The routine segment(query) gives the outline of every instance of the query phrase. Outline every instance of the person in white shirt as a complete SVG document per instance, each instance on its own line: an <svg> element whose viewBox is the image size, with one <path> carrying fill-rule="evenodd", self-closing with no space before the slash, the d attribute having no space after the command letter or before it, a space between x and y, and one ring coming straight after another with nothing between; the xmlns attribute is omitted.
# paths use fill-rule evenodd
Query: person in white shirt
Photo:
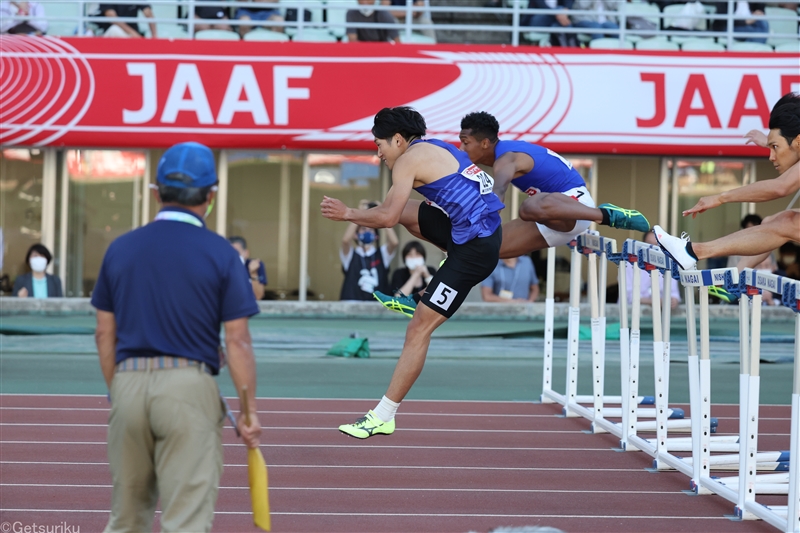
<svg viewBox="0 0 800 533"><path fill-rule="evenodd" d="M15 34L42 35L46 33L48 26L43 5L41 3L33 1L22 1L18 2L12 1L2 1L0 4L0 32L4 33Z"/></svg>
<svg viewBox="0 0 800 533"><path fill-rule="evenodd" d="M643 305L650 305L652 302L652 293L651 278L649 274L642 271L640 287L640 300ZM626 262L626 276L627 298L628 303L631 304L633 299L633 269L638 267ZM670 287L671 307L674 309L680 304L681 300L680 287L677 279L671 279ZM648 232L643 235L642 241L658 246L653 232ZM663 274L659 273L658 277L660 294L662 300L664 296L663 283Z"/></svg>

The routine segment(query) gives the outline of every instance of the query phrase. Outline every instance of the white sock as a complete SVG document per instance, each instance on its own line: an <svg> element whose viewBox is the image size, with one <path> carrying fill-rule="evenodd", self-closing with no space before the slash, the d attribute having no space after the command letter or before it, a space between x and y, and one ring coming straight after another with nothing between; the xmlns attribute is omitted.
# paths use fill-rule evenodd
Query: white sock
<svg viewBox="0 0 800 533"><path fill-rule="evenodd" d="M383 422L387 422L393 419L400 404L393 401L389 399L384 395L380 402L373 411Z"/></svg>

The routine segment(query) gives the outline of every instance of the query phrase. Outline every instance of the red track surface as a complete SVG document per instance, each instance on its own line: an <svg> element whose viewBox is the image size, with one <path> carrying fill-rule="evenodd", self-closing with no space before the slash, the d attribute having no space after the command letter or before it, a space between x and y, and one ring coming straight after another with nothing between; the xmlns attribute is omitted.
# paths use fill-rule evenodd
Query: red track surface
<svg viewBox="0 0 800 533"><path fill-rule="evenodd" d="M680 491L689 488L689 479L676 472L649 473L652 461L645 453L612 451L618 443L613 436L584 434L589 425L584 419L555 417L561 406L525 403L406 401L400 409L396 434L359 441L340 434L335 427L362 415L375 401L337 400L259 399L258 406L264 430L262 449L269 467L273 532L484 532L498 526L547 525L569 532L775 532L764 522L732 522L722 516L733 512L733 505L718 496L687 496ZM111 490L105 440L108 405L105 398L93 396L30 396L0 395L0 522L79 526L81 532L102 531L107 521ZM215 532L255 531L250 516L245 449L228 426L224 431L225 463L214 524ZM761 407L760 450L788 449L789 406ZM737 407L712 406L712 415L720 418L719 434L738 432ZM786 496L760 496L759 502L785 504Z"/></svg>

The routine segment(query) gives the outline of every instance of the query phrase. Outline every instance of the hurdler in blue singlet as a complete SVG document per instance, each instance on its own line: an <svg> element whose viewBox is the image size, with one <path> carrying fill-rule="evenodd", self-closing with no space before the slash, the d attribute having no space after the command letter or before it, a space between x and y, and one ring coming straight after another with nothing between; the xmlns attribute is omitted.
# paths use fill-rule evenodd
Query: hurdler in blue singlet
<svg viewBox="0 0 800 533"><path fill-rule="evenodd" d="M420 193L433 205L443 210L449 217L452 227L452 237L455 244L462 244L475 238L492 236L501 224L501 220L498 211L506 207L493 192L493 179L470 161L466 153L461 151L449 143L436 139L414 140L411 145L421 142L429 143L447 150L459 163L458 172L443 177L431 183L415 188Z"/></svg>
<svg viewBox="0 0 800 533"><path fill-rule="evenodd" d="M533 144L523 141L501 140L496 143L494 156L498 159L507 152L524 153L530 156L534 162L533 170L512 180L511 184L522 191L531 196L539 192L551 193L568 191L577 187L585 186L585 182L579 173L573 167L571 163L553 151L538 145Z"/></svg>

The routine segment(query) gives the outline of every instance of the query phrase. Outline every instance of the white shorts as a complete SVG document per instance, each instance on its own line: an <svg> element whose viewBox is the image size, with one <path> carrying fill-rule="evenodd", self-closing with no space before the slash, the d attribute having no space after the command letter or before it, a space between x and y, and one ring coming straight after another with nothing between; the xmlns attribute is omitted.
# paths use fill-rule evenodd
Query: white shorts
<svg viewBox="0 0 800 533"><path fill-rule="evenodd" d="M562 232L556 231L540 223L536 223L541 234L547 243L549 247L553 247L565 245L574 240L577 235L586 231L590 226L593 221L582 220L578 220L572 230L568 232ZM581 186L560 193L571 197L582 204L592 208L596 207L595 203L588 190L585 186Z"/></svg>

